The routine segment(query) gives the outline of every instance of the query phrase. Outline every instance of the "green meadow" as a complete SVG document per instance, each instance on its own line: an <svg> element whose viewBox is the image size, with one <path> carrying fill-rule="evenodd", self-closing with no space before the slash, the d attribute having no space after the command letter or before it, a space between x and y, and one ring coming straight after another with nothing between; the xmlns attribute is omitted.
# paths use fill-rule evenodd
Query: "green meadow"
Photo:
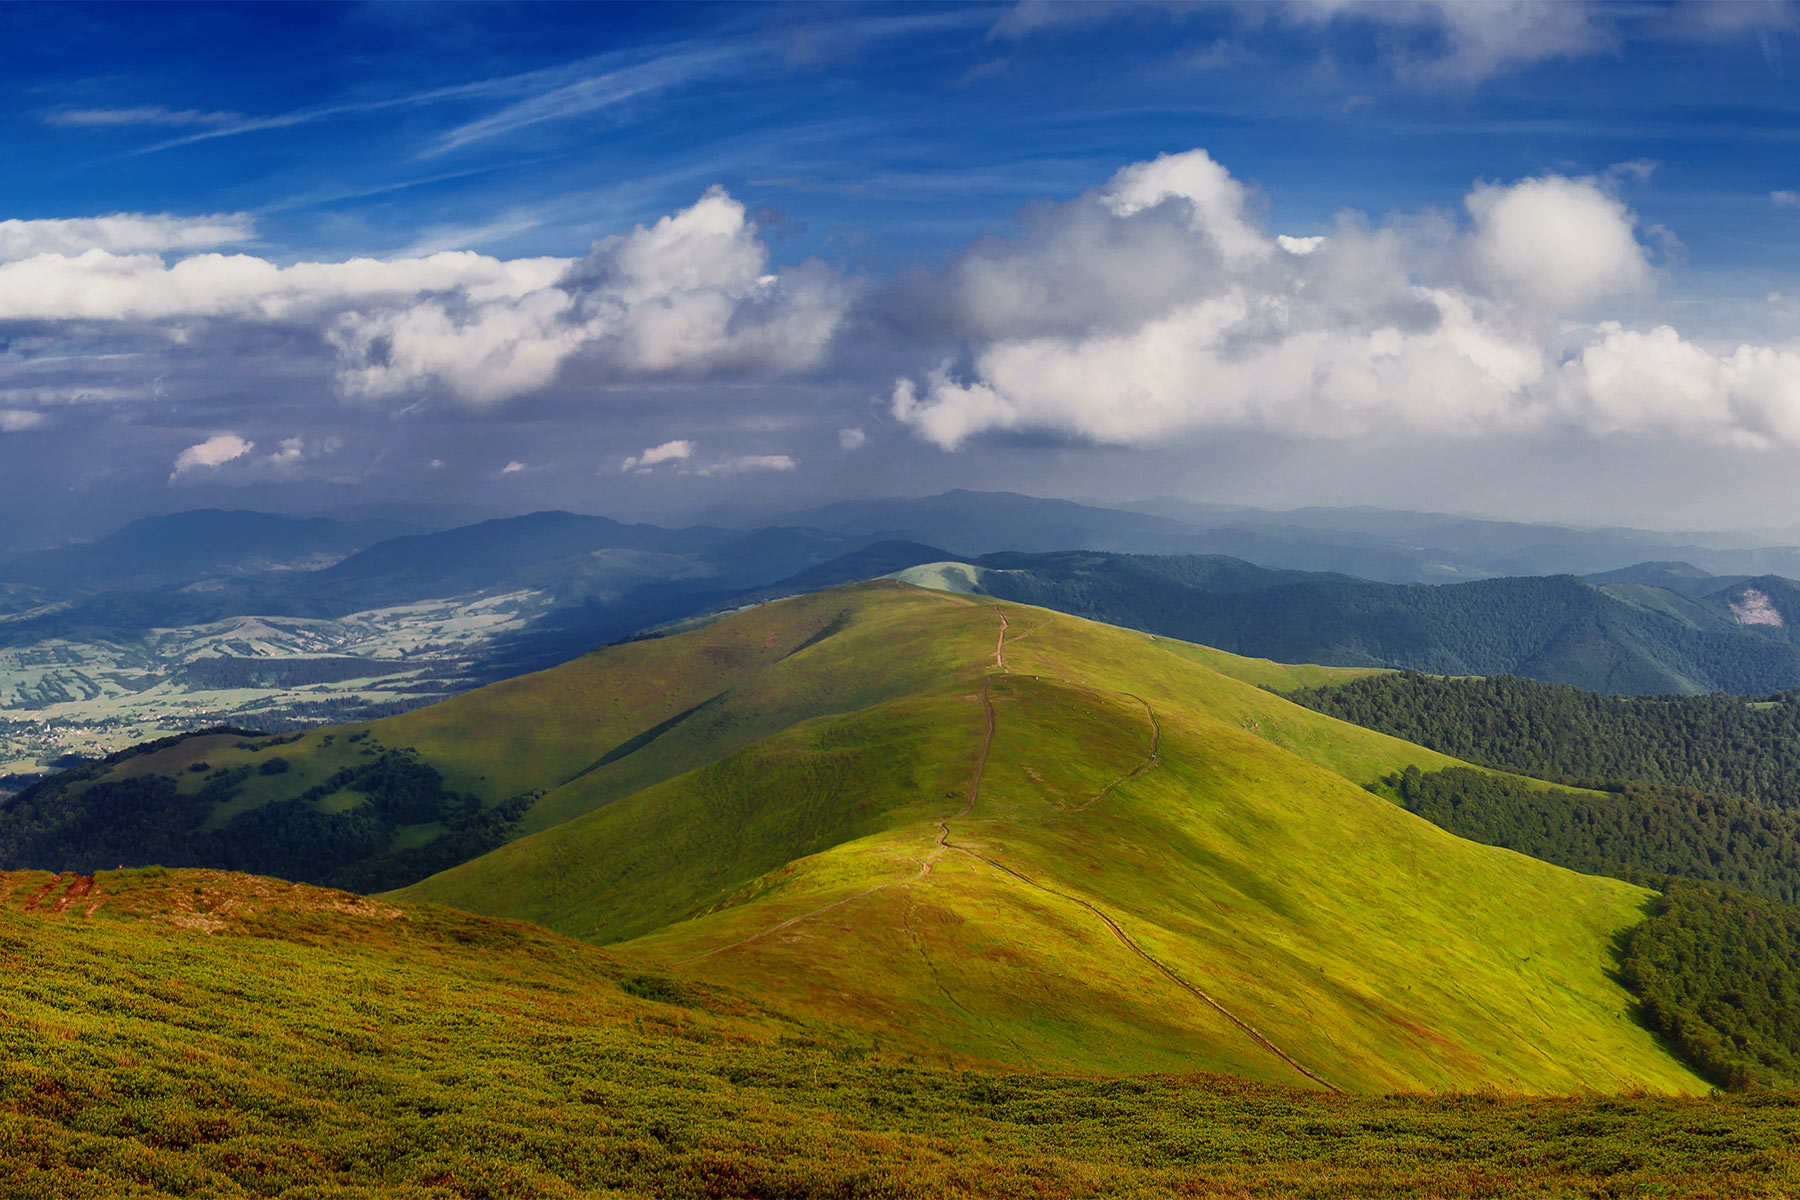
<svg viewBox="0 0 1800 1200"><path fill-rule="evenodd" d="M578 1197L1318 1197L1783 1196L1800 1188L1795 1102L1789 1098L1336 1094L1195 1073L1118 1075L937 1063L880 1039L793 1014L753 996L647 968L642 962L523 925L217 872L102 872L92 883L27 872L0 876L0 1196Z"/></svg>
<svg viewBox="0 0 1800 1200"><path fill-rule="evenodd" d="M1616 937L1642 919L1650 892L1457 839L1356 785L1428 756L1434 766L1455 761L1312 713L1214 668L1221 656L1040 610L885 584L809 597L842 606L835 633L796 650L728 695L738 709L779 708L796 680L850 710L814 717L410 887L401 896L517 919L625 950L684 978L725 983L912 1049L1045 1070L1213 1070L1271 1082L1369 1091L1443 1089L1703 1091L1705 1085L1644 1031L1616 977ZM850 681L858 669L905 694L862 707ZM796 621L808 609L777 604L756 612L759 622ZM918 657L899 631L934 648L935 658ZM1273 665L1245 664L1243 672L1264 683ZM793 637L762 623L779 645Z"/></svg>

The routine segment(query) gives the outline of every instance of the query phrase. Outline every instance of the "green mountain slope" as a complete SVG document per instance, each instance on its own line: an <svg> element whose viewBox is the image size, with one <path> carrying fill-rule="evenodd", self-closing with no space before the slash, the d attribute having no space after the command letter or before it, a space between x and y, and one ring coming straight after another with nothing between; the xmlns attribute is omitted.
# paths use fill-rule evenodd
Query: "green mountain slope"
<svg viewBox="0 0 1800 1200"><path fill-rule="evenodd" d="M622 1197L1061 1197L1767 1195L1789 1190L1799 1168L1789 1103L1744 1098L1337 1096L1200 1075L1115 1077L994 1070L908 1059L742 995L675 979L625 957L515 924L213 872L150 871L79 877L0 875L0 1194L18 1196Z"/></svg>
<svg viewBox="0 0 1800 1200"><path fill-rule="evenodd" d="M607 647L554 669L514 679L399 717L271 739L227 732L156 743L62 775L0 802L0 866L89 871L131 862L220 867L367 890L397 887L480 854L520 834L545 829L823 714L853 712L924 687L975 662L990 630L919 623L915 606L876 603L899 585L877 584L760 606L674 637ZM1452 761L1356 750L1392 742L1277 703L1285 718L1333 732L1316 748L1328 764L1337 756L1358 783L1417 761L1428 767ZM1360 673L1279 667L1185 646L1178 651L1283 687L1342 681ZM1259 720L1270 698L1245 691L1245 720Z"/></svg>
<svg viewBox="0 0 1800 1200"><path fill-rule="evenodd" d="M826 594L846 612L841 631L791 656L789 670L842 687L840 654L856 646L855 668L892 681L876 703L802 722L412 887L404 895L535 921L589 940L621 943L687 977L727 981L887 1038L1028 1067L1219 1070L1258 1079L1360 1090L1484 1086L1547 1091L1640 1084L1659 1090L1700 1086L1631 1019L1629 999L1610 976L1614 936L1641 919L1648 893L1458 840L1355 785L1429 752L1327 720L1204 665L1192 649L1048 612L884 585ZM790 621L787 605L768 606L759 621ZM914 640L942 656L921 662Z"/></svg>

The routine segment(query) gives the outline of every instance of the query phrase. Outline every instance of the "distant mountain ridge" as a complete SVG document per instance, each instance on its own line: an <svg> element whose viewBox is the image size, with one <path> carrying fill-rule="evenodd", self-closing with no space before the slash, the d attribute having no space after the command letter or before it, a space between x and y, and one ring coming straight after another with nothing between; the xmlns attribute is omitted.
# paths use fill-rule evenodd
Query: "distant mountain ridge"
<svg viewBox="0 0 1800 1200"><path fill-rule="evenodd" d="M1510 671L1617 691L1775 690L1795 683L1787 613L1800 613L1767 564L1797 561L1798 550L1627 530L1590 531L1378 510L1300 510L1290 513L1180 505L1152 513L1002 492L954 491L918 499L845 501L738 529L725 522L674 529L558 510L490 519L448 529L214 510L148 518L99 541L0 562L0 691L35 716L0 724L0 766L24 774L71 753L99 754L170 728L166 721L259 719L273 728L399 710L488 681L554 666L593 648L733 608L947 560L980 564L996 555L1113 555L1113 580L1049 559L1040 571L1006 558L987 563L1019 598L1276 657L1467 672ZM225 688L226 681L306 678L283 670L187 669L196 654L362 658L392 674L384 687L362 685L347 662L340 681L297 689ZM1407 595L1381 586L1480 579L1507 565L1516 570L1577 569L1603 577L1554 585L1508 582L1489 592ZM1161 555L1161 566L1122 566L1127 553ZM1528 621L1534 591L1542 617Z"/></svg>
<svg viewBox="0 0 1800 1200"><path fill-rule="evenodd" d="M278 571L311 571L326 567L381 541L417 532L419 527L394 520L302 518L245 510L202 509L140 519L97 541L35 552L0 563L0 577L47 589L97 590L127 587L178 586L217 576L241 577Z"/></svg>
<svg viewBox="0 0 1800 1200"><path fill-rule="evenodd" d="M1626 695L1720 691L1761 694L1800 688L1800 584L1775 576L1724 582L1716 591L1698 596L1637 583L1593 583L1570 576L1518 577L1439 585L1394 585L1325 574L1273 570L1219 556L1158 556L1066 553L1045 555L998 554L972 560L972 588L984 593L1276 661L1403 668L1448 675L1514 675Z"/></svg>

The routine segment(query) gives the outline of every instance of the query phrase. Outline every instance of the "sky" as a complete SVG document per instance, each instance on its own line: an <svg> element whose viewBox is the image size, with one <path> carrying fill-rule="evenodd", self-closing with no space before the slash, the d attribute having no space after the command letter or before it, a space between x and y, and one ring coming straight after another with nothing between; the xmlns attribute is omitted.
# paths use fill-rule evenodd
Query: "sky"
<svg viewBox="0 0 1800 1200"><path fill-rule="evenodd" d="M501 513L560 507L647 520L745 520L843 498L994 488L1115 502L1159 496L1270 507L1361 504L1579 524L1768 530L1800 523L1800 37L1790 3L1277 0L1184 5L1023 1L989 5L0 4L0 548L95 535L144 514L218 505L300 513Z"/></svg>

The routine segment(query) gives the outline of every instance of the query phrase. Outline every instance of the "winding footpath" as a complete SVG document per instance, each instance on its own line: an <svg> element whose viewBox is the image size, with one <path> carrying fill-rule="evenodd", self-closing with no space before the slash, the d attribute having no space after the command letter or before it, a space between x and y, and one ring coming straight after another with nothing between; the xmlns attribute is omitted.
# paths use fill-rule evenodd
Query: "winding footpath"
<svg viewBox="0 0 1800 1200"><path fill-rule="evenodd" d="M1054 889L1010 866L951 841L950 822L967 818L976 806L998 725L991 687L995 674L1010 674L1004 652L1010 621L998 605L994 606L1000 625L993 655L994 670L982 678L981 696L984 712L984 732L962 808L952 816L937 821L936 847L913 876L886 882L783 921L740 940L672 964L678 966L698 961L750 944L842 906L899 884L908 885L923 880L946 852L954 852L976 860L1025 885L1086 909L1102 922L1118 942L1175 985L1226 1019L1262 1049L1296 1072L1329 1091L1338 1092L1340 1088L1297 1061L1252 1024L1237 1015L1215 997L1189 981L1132 937L1113 916L1084 898ZM1161 727L1152 706L1140 696L1132 695L1144 707L1152 732L1149 755L1133 769L1105 786L1093 797L1067 812L1085 811L1126 783L1160 764ZM969 1011L944 988L921 940L914 939L940 991L959 1008Z"/></svg>
<svg viewBox="0 0 1800 1200"><path fill-rule="evenodd" d="M1054 889L1003 863L950 841L947 821L939 821L939 847L971 857L1031 887L1080 906L1094 914L1123 945L1176 985L1219 1013L1268 1052L1300 1074L1332 1092L1340 1089L1290 1056L1254 1026L1237 1015L1206 991L1192 984L1130 936L1117 920L1090 901ZM986 730L967 804L954 820L972 812L993 740L996 723L989 682L984 679L983 700L986 710ZM1080 811L1092 806L1122 783L1143 773L1160 761L1160 726L1150 705L1140 697L1132 696L1145 706L1153 731L1151 754L1137 768L1107 785L1096 796L1072 811ZM1003 649L1009 621L997 605L1001 626L994 657L999 673L1007 673Z"/></svg>

